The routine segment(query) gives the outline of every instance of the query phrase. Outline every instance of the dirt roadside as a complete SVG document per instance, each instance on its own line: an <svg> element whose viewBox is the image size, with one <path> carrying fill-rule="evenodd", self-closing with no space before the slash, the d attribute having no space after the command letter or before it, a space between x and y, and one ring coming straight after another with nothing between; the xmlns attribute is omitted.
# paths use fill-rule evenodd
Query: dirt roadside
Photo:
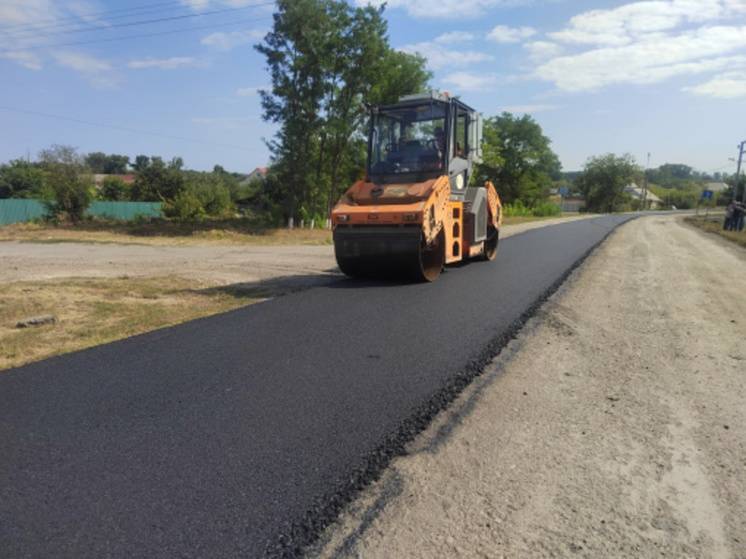
<svg viewBox="0 0 746 559"><path fill-rule="evenodd" d="M151 246L130 244L58 242L30 242L0 241L0 282L29 281L75 277L121 277L178 276L213 285L225 285L235 283L251 285L271 280L289 283L297 286L312 285L323 280L323 275L338 274L332 246L322 245L270 246L199 244L190 246ZM503 238L535 228L594 216L576 216L536 221L504 226L501 234Z"/></svg>
<svg viewBox="0 0 746 559"><path fill-rule="evenodd" d="M473 385L351 506L308 554L313 557L668 557L746 557L746 301L743 295L746 251L669 217L651 216L623 225L582 265Z"/></svg>

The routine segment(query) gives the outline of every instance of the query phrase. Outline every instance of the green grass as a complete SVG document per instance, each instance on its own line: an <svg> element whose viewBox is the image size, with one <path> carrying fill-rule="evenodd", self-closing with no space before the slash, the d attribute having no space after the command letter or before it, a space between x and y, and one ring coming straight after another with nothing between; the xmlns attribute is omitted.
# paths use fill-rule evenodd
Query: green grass
<svg viewBox="0 0 746 559"><path fill-rule="evenodd" d="M12 282L3 286L3 296L0 300L0 369L13 367L55 355L98 345L163 327L247 305L262 299L266 294L251 290L233 291L195 285L193 281L172 277L138 278L121 277L112 279L93 279L85 278L57 280ZM58 319L55 324L19 329L14 326L20 319L43 314L52 314Z"/></svg>

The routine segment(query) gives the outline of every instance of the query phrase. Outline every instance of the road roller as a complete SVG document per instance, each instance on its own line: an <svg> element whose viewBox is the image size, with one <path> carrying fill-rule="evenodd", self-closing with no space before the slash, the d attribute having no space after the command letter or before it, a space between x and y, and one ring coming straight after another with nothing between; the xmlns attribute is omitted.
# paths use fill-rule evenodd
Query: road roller
<svg viewBox="0 0 746 559"><path fill-rule="evenodd" d="M433 91L425 94L405 96L392 105L370 107L367 162L365 178L351 185L331 211L335 254L339 267L344 274L355 277L387 277L429 282L436 280L445 266L469 259L495 260L502 216L501 202L493 183L473 184L474 165L482 161L482 116L455 96Z"/></svg>

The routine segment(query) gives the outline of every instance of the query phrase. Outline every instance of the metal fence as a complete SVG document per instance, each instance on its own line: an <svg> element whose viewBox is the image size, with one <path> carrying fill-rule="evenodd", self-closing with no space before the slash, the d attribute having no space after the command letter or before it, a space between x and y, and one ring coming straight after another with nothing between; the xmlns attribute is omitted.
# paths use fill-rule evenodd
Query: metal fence
<svg viewBox="0 0 746 559"><path fill-rule="evenodd" d="M91 203L86 214L90 216L126 221L130 221L138 217L162 217L162 204L158 202L126 202L96 201ZM0 199L0 226L43 218L48 210L42 201L31 199Z"/></svg>

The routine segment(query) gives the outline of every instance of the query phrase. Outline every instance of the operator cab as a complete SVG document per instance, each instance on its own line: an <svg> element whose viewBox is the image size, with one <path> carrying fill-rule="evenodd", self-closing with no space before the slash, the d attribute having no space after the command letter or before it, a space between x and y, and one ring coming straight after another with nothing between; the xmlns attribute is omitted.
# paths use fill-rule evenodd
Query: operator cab
<svg viewBox="0 0 746 559"><path fill-rule="evenodd" d="M405 96L397 104L372 108L368 150L368 179L376 184L419 182L447 174L451 182L452 198L463 199L473 171L473 165L482 161L482 120L481 115L458 99L436 92L426 94Z"/></svg>

